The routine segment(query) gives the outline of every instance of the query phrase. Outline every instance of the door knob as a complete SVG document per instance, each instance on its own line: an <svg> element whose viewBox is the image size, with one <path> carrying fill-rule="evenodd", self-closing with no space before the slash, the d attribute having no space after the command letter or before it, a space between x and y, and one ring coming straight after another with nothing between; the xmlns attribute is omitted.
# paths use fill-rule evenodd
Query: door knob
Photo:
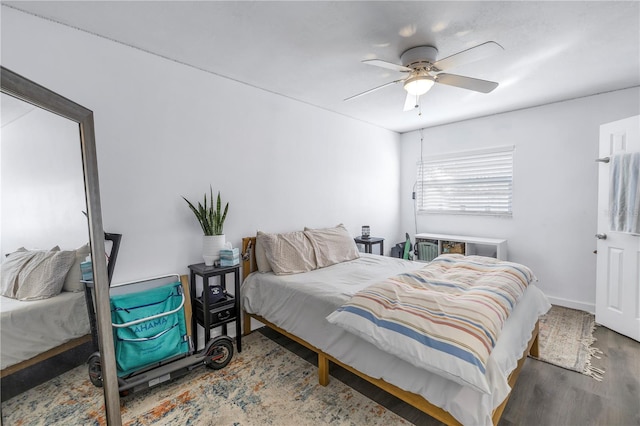
<svg viewBox="0 0 640 426"><path fill-rule="evenodd" d="M607 235L602 233L599 233L594 236L598 239L605 240L607 237Z"/></svg>

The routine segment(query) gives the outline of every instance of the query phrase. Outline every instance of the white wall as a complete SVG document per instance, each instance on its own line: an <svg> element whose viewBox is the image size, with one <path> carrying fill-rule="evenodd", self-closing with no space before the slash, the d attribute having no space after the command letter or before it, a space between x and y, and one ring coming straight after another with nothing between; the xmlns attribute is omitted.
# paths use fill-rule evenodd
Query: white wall
<svg viewBox="0 0 640 426"><path fill-rule="evenodd" d="M397 134L159 58L137 50L7 8L2 8L2 65L36 81L94 111L104 223L107 231L124 234L114 281L118 282L170 272L185 273L187 264L200 262L200 229L180 195L197 201L211 184L231 206L224 232L234 245L257 229L276 232L343 223L355 235L363 224L371 225L374 236L386 237L386 250L406 232L415 230L411 194L419 152L419 133ZM593 308L595 280L596 165L599 124L640 113L638 88L601 95L437 127L424 130L425 155L507 144L516 144L513 219L431 215L418 217L418 231L508 238L510 259L530 265L539 277L539 286L557 303L587 309ZM363 163L375 165L382 173L361 169Z"/></svg>
<svg viewBox="0 0 640 426"><path fill-rule="evenodd" d="M186 273L188 264L201 262L201 229L180 195L193 201L201 199L211 184L230 205L225 231L228 240L237 246L243 236L254 234L257 229L274 232L335 225L342 221L355 236L363 224L371 225L373 234L394 242L398 237L400 162L399 134L382 129L160 58L134 49L7 8L2 8L2 65L55 91L94 111L95 117L100 186L105 230L124 234L113 281L120 282L172 272ZM365 162L385 173L364 170L359 166Z"/></svg>
<svg viewBox="0 0 640 426"><path fill-rule="evenodd" d="M75 249L88 242L88 222L83 213L86 209L78 125L68 120L41 109L34 108L17 119L2 126L1 163L1 193L0 251L3 255L15 251L18 247L49 249L57 245L64 250Z"/></svg>
<svg viewBox="0 0 640 426"><path fill-rule="evenodd" d="M595 300L595 242L597 205L597 163L599 128L601 124L627 117L640 113L640 88L624 90L471 120L424 129L423 156L495 146L515 145L514 176L513 218L445 215L417 215L417 232L432 232L508 239L509 260L529 265L540 280L538 284L550 298L552 303L593 311ZM404 229L415 231L413 203L411 193L416 177L416 163L420 158L420 135L418 131L402 134L401 175L401 223Z"/></svg>

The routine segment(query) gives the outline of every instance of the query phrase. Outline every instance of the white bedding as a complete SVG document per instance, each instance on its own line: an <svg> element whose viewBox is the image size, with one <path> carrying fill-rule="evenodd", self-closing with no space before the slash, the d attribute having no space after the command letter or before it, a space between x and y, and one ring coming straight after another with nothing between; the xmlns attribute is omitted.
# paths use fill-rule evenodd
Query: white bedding
<svg viewBox="0 0 640 426"><path fill-rule="evenodd" d="M20 301L0 296L0 352L1 370L5 368L31 358L41 353L58 346L72 339L89 334L90 330L84 292L63 292L56 296L47 299L33 301Z"/></svg>
<svg viewBox="0 0 640 426"><path fill-rule="evenodd" d="M484 394L414 366L378 349L374 346L339 327L329 324L325 318L358 291L385 278L423 267L425 263L409 262L389 257L362 254L359 259L297 275L277 276L271 273L252 273L242 284L242 305L247 312L257 314L363 373L375 378L380 378L401 388L421 395L431 403L444 409L464 424L491 424L491 413L511 391L506 380L525 350L539 316L548 310L550 306L546 298L536 286L530 285L506 322L501 335L489 359L487 373L491 394Z"/></svg>

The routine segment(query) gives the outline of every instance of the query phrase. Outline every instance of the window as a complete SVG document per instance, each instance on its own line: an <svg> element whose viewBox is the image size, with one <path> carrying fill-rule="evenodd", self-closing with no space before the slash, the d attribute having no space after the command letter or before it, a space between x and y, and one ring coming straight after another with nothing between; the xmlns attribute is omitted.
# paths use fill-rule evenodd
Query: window
<svg viewBox="0 0 640 426"><path fill-rule="evenodd" d="M416 208L419 213L437 213L487 215L512 216L513 146L511 146L484 150L444 155L425 159L418 163L418 174L416 188Z"/></svg>

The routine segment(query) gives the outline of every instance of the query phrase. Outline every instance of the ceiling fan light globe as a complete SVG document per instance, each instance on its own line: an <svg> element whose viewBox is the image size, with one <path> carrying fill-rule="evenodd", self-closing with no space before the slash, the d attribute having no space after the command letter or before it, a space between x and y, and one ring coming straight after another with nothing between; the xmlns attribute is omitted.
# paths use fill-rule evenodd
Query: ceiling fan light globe
<svg viewBox="0 0 640 426"><path fill-rule="evenodd" d="M404 83L404 88L408 93L412 95L419 96L424 94L428 92L434 84L434 79L422 76L416 76L407 79Z"/></svg>

